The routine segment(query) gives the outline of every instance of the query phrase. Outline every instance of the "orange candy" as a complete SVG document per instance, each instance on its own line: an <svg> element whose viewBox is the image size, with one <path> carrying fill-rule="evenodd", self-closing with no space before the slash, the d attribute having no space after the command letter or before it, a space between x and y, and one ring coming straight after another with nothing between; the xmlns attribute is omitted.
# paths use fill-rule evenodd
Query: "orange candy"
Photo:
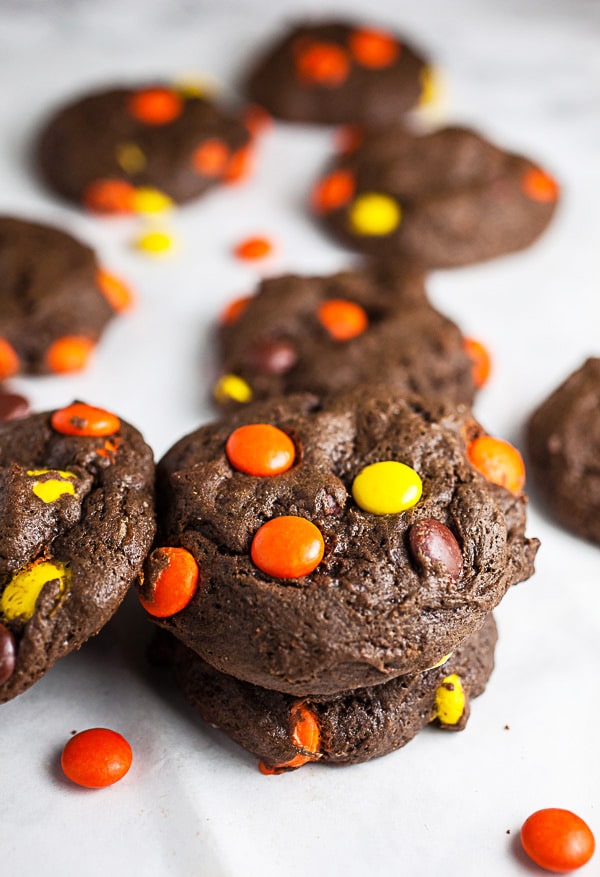
<svg viewBox="0 0 600 877"><path fill-rule="evenodd" d="M134 302L134 297L130 288L119 278L103 269L99 269L96 276L97 283L101 291L115 312L122 312L127 310L133 306Z"/></svg>
<svg viewBox="0 0 600 877"><path fill-rule="evenodd" d="M483 435L473 440L467 447L467 456L470 462L483 476L486 480L506 488L514 494L519 494L523 489L525 482L525 468L523 460L518 450L508 442L488 435Z"/></svg>
<svg viewBox="0 0 600 877"><path fill-rule="evenodd" d="M208 177L217 177L225 174L230 157L230 150L224 142L216 138L211 138L204 141L194 152L192 156L192 165L201 174Z"/></svg>
<svg viewBox="0 0 600 877"><path fill-rule="evenodd" d="M310 84L315 84L327 87L336 87L340 85L347 79L350 69L350 62L346 51L336 43L318 42L310 42L299 47L296 56L296 67L299 78Z"/></svg>
<svg viewBox="0 0 600 877"><path fill-rule="evenodd" d="M525 194L533 200L545 203L553 203L558 200L559 192L559 187L557 183L550 175L538 168L532 168L525 173L522 179L522 188Z"/></svg>
<svg viewBox="0 0 600 877"><path fill-rule="evenodd" d="M489 379L491 368L491 361L489 353L483 344L475 339L471 338L464 338L463 345L466 352L472 362L472 377L475 387L479 389L485 385Z"/></svg>
<svg viewBox="0 0 600 877"><path fill-rule="evenodd" d="M155 548L150 557L157 572L144 590L150 593L150 598L145 597L140 591L139 598L141 603L145 610L154 617L163 618L176 614L186 607L194 596L198 587L199 577L199 569L196 561L192 554L185 549L176 547Z"/></svg>
<svg viewBox="0 0 600 877"><path fill-rule="evenodd" d="M69 406L54 412L51 418L51 424L54 430L63 434L77 436L107 436L112 435L120 430L120 422L117 416L105 410L91 406L81 402L75 402Z"/></svg>
<svg viewBox="0 0 600 877"><path fill-rule="evenodd" d="M231 184L241 182L249 177L253 169L253 160L254 154L252 146L248 145L234 152L227 165L224 175L224 179L226 183Z"/></svg>
<svg viewBox="0 0 600 877"><path fill-rule="evenodd" d="M568 810L557 808L548 808L537 811L527 818L521 829L521 842L526 853L537 865L551 872L560 873L569 872L586 864L594 854L595 846L594 835L584 820Z"/></svg>
<svg viewBox="0 0 600 877"><path fill-rule="evenodd" d="M290 711L290 720L292 727L292 743L302 752L286 762L271 766L267 765L263 762L259 762L259 770L265 775L274 775L279 774L287 770L297 768L309 762L314 760L319 750L320 742L320 732L316 715L303 703L299 703Z"/></svg>
<svg viewBox="0 0 600 877"><path fill-rule="evenodd" d="M117 783L128 771L132 762L132 753L131 746L121 734L106 728L92 728L75 735L68 741L63 750L61 758L61 766L66 776L76 784L89 788L102 788Z"/></svg>
<svg viewBox="0 0 600 877"><path fill-rule="evenodd" d="M147 125L158 126L171 122L181 114L183 107L183 100L177 92L166 88L152 88L137 92L129 99L128 108L131 115L139 121Z"/></svg>
<svg viewBox="0 0 600 877"><path fill-rule="evenodd" d="M287 471L293 465L295 457L295 446L287 434L278 428L269 424L256 423L240 427L230 434L227 440L225 450L230 463L236 470L255 476L272 476Z"/></svg>
<svg viewBox="0 0 600 877"><path fill-rule="evenodd" d="M333 172L318 182L312 194L312 203L315 210L324 213L340 208L350 201L355 191L355 177L349 170L340 169Z"/></svg>
<svg viewBox="0 0 600 877"><path fill-rule="evenodd" d="M92 182L86 188L82 198L84 206L93 212L110 214L115 213L130 213L134 211L135 189L131 184L125 181L116 179L106 179Z"/></svg>
<svg viewBox="0 0 600 877"><path fill-rule="evenodd" d="M237 258L250 261L264 258L271 254L273 247L271 243L268 239L259 236L249 238L237 244L234 249L234 253Z"/></svg>
<svg viewBox="0 0 600 877"><path fill-rule="evenodd" d="M358 63L364 67L375 69L385 68L393 64L399 55L401 47L397 40L391 35L383 31L364 29L353 32L349 38L349 47L352 54Z"/></svg>
<svg viewBox="0 0 600 877"><path fill-rule="evenodd" d="M318 319L331 336L337 341L344 341L349 340L363 333L368 328L368 318L364 309L359 305L351 301L343 299L330 299L320 305L317 312Z"/></svg>
<svg viewBox="0 0 600 877"><path fill-rule="evenodd" d="M220 318L221 325L231 325L236 322L239 317L246 308L252 296L250 295L236 297L228 304L225 307L221 313Z"/></svg>
<svg viewBox="0 0 600 877"><path fill-rule="evenodd" d="M19 359L17 353L9 342L0 337L0 380L4 380L16 374L19 369Z"/></svg>
<svg viewBox="0 0 600 877"><path fill-rule="evenodd" d="M94 341L84 336L65 336L55 340L46 351L46 362L50 371L58 374L79 371L85 367L95 347Z"/></svg>
<svg viewBox="0 0 600 877"><path fill-rule="evenodd" d="M321 561L324 553L324 542L321 532L311 521L299 516L279 516L264 523L255 534L251 548L251 557L256 566L267 574L282 579L297 578L307 575L315 569Z"/></svg>

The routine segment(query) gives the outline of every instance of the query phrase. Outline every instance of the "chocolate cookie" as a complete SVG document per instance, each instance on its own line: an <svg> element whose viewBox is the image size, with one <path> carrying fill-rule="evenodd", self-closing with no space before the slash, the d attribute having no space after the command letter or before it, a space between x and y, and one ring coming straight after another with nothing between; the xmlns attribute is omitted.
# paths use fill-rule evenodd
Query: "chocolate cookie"
<svg viewBox="0 0 600 877"><path fill-rule="evenodd" d="M520 456L509 444L485 435L466 407L403 396L390 386L365 385L326 399L303 393L248 405L226 420L205 426L177 442L158 465L159 540L147 563L139 595L150 616L220 671L260 686L299 695L330 694L430 668L469 634L477 630L510 586L531 576L538 541L525 538L524 472Z"/></svg>
<svg viewBox="0 0 600 877"><path fill-rule="evenodd" d="M248 76L245 87L249 96L275 116L289 121L334 124L358 122L373 125L396 121L398 117L429 96L431 71L423 57L398 36L385 30L347 22L329 22L296 25L261 56Z"/></svg>
<svg viewBox="0 0 600 877"><path fill-rule="evenodd" d="M418 136L395 124L376 131L364 132L362 141L354 151L347 151L338 157L314 189L312 204L327 229L343 242L360 251L380 256L401 254L433 268L458 266L484 260L527 247L543 232L553 215L558 199L558 186L552 178L527 158L501 150L468 128L450 127Z"/></svg>
<svg viewBox="0 0 600 877"><path fill-rule="evenodd" d="M415 676L400 676L380 685L358 689L331 697L309 696L300 701L292 696L251 685L219 672L182 644L175 646L175 675L184 695L205 721L219 728L261 760L260 768L263 773L278 773L296 768L312 761L346 764L360 763L389 753L405 745L429 722L450 730L463 730L469 717L469 701L483 692L494 667L494 649L498 634L491 614L478 632L465 639L442 665Z"/></svg>
<svg viewBox="0 0 600 877"><path fill-rule="evenodd" d="M65 106L52 117L41 133L38 144L38 159L43 175L50 186L67 199L80 203L95 212L108 213L154 212L169 206L171 202L183 203L197 197L219 182L238 180L247 168L250 133L241 121L209 100L194 93L160 84L137 88L129 87L116 88L87 95Z"/></svg>
<svg viewBox="0 0 600 877"><path fill-rule="evenodd" d="M70 372L84 367L107 323L115 313L131 305L131 296L125 285L112 275L100 268L92 249L57 228L10 217L0 217L0 381L18 372L36 374L52 372Z"/></svg>
<svg viewBox="0 0 600 877"><path fill-rule="evenodd" d="M155 535L153 483L154 469L152 452L137 430L111 413L79 402L65 408L0 424L0 704L23 692L44 674L56 660L81 646L113 616L138 572Z"/></svg>
<svg viewBox="0 0 600 877"><path fill-rule="evenodd" d="M529 419L527 441L531 470L535 484L545 505L563 526L582 537L600 544L600 467L598 461L600 457L600 358L590 358L572 374L542 403Z"/></svg>
<svg viewBox="0 0 600 877"><path fill-rule="evenodd" d="M407 263L395 262L325 277L284 276L263 281L256 295L236 300L223 312L220 330L223 374L214 389L217 402L229 406L233 402L301 391L323 394L353 387L358 383L379 382L382 377L400 389L470 403L474 398L473 364L465 349L465 340L457 326L434 308L426 296L423 272Z"/></svg>

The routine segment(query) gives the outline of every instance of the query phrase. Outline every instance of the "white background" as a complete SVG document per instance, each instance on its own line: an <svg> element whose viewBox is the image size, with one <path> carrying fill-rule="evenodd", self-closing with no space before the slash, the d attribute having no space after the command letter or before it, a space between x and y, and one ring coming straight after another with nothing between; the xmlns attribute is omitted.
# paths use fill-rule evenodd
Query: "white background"
<svg viewBox="0 0 600 877"><path fill-rule="evenodd" d="M133 594L111 624L79 653L64 660L27 693L0 708L0 873L19 875L199 875L205 877L295 875L485 875L491 877L538 873L519 850L518 829L530 812L549 805L574 809L600 834L598 731L600 600L600 553L548 521L532 496L528 531L542 540L535 578L509 592L497 614L500 631L496 668L487 692L474 704L467 731L452 735L426 729L404 749L379 761L348 768L310 766L280 777L262 777L250 755L198 721L166 679L147 667L143 651L149 632ZM138 291L138 308L112 323L88 371L78 376L14 380L12 387L28 396L37 410L61 406L77 397L112 409L141 429L159 457L176 439L211 416L208 393L214 368L211 334L215 318L226 300L252 290L261 271L328 272L352 264L353 258L325 238L304 211L306 193L331 151L331 131L279 125L262 140L256 175L242 187L216 192L171 216L168 224L180 245L171 258L151 259L132 248L140 220L95 220L53 199L32 173L28 152L37 127L52 107L89 86L201 73L232 95L237 76L256 48L292 10L324 12L321 3L70 2L13 2L0 4L0 210L59 223L95 246L105 266L125 276ZM368 19L396 27L427 49L445 74L446 98L439 117L474 125L500 143L531 154L559 178L565 188L559 215L543 239L528 251L480 266L433 275L429 287L437 305L490 348L494 358L494 376L477 401L476 412L489 431L522 445L522 428L533 407L588 355L599 354L600 5L593 0L409 0L369 5ZM84 791L63 780L57 758L71 731L101 724L125 733L134 749L134 766L122 783L102 791ZM239 238L263 232L277 241L277 254L266 267L236 262L230 251ZM359 3L336 4L327 8L361 13ZM598 855L581 873L600 874Z"/></svg>

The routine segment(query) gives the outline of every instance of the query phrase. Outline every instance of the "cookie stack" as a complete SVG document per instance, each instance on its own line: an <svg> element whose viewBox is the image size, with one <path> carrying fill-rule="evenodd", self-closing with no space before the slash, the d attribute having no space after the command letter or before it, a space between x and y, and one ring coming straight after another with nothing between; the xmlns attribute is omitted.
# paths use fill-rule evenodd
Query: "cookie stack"
<svg viewBox="0 0 600 877"><path fill-rule="evenodd" d="M140 587L141 602L152 619L175 637L174 666L184 693L207 721L221 728L260 759L264 772L281 772L313 760L357 763L397 749L432 719L443 727L464 728L471 698L482 692L491 671L496 633L491 613L510 586L531 576L538 541L526 539L522 462L512 447L486 434L467 408L411 395L383 383L322 396L305 393L280 396L250 405L181 439L158 464L158 545L150 555Z"/></svg>

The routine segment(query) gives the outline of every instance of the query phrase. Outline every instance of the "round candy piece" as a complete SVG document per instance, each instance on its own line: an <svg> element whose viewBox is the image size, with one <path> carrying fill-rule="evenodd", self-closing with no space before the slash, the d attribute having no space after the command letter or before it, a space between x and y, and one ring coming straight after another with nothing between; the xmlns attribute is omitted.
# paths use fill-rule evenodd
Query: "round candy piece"
<svg viewBox="0 0 600 877"><path fill-rule="evenodd" d="M364 309L357 303L344 299L330 299L323 302L318 308L317 315L320 322L335 341L345 341L356 337L364 332L368 326L368 318Z"/></svg>
<svg viewBox="0 0 600 877"><path fill-rule="evenodd" d="M183 107L183 100L174 90L159 87L140 90L132 94L128 103L129 112L139 121L147 125L163 125L173 121L181 114Z"/></svg>
<svg viewBox="0 0 600 877"><path fill-rule="evenodd" d="M340 169L333 172L324 178L315 186L312 196L312 203L315 210L321 214L342 207L353 197L355 190L355 177L349 170Z"/></svg>
<svg viewBox="0 0 600 877"><path fill-rule="evenodd" d="M535 812L526 820L521 829L521 840L524 850L533 861L544 869L557 873L569 872L586 864L592 858L595 848L594 834L584 820L569 810L558 808L547 808Z"/></svg>
<svg viewBox="0 0 600 877"><path fill-rule="evenodd" d="M454 581L458 580L462 571L463 563L462 553L455 537L449 528L436 519L428 518L421 520L411 527L409 534L409 543L412 554L418 564L425 572L448 577Z"/></svg>
<svg viewBox="0 0 600 877"><path fill-rule="evenodd" d="M384 31L364 28L353 32L349 38L349 48L356 61L364 67L375 69L381 69L391 66L396 60L400 54L401 46L394 36Z"/></svg>
<svg viewBox="0 0 600 877"><path fill-rule="evenodd" d="M396 461L383 461L366 466L355 478L352 487L352 496L361 509L377 515L393 514L401 512L415 505L420 499L422 492L422 480L415 470L403 463Z"/></svg>
<svg viewBox="0 0 600 877"><path fill-rule="evenodd" d="M550 175L538 168L531 168L524 174L522 182L523 190L527 196L533 200L544 203L553 204L558 200L560 192L558 184Z"/></svg>
<svg viewBox="0 0 600 877"><path fill-rule="evenodd" d="M0 380L4 380L16 374L19 370L20 365L18 355L12 346L4 338L0 338Z"/></svg>
<svg viewBox="0 0 600 877"><path fill-rule="evenodd" d="M292 742L301 752L290 760L274 765L268 765L263 761L259 761L259 771L265 775L276 775L302 766L308 762L314 761L318 754L320 743L320 731L317 716L303 703L298 703L290 711L290 718Z"/></svg>
<svg viewBox="0 0 600 877"><path fill-rule="evenodd" d="M482 343L474 338L466 337L464 340L464 348L472 363L472 376L475 387L479 389L485 385L489 378L491 370L491 359L488 351Z"/></svg>
<svg viewBox="0 0 600 877"><path fill-rule="evenodd" d="M286 338L270 338L255 342L250 349L249 360L253 367L262 374L271 375L280 375L284 374L294 367L298 359L298 352L293 342Z"/></svg>
<svg viewBox="0 0 600 877"><path fill-rule="evenodd" d="M119 733L106 728L92 728L77 734L68 741L63 750L61 758L61 766L66 776L74 783L89 788L102 788L114 784L125 776L132 764L132 750L127 740Z"/></svg>
<svg viewBox="0 0 600 877"><path fill-rule="evenodd" d="M16 660L16 645L14 637L10 630L3 624L0 623L0 685L3 685L12 675L14 671Z"/></svg>
<svg viewBox="0 0 600 877"><path fill-rule="evenodd" d="M120 428L120 422L117 416L105 410L91 406L81 402L77 402L54 412L51 418L51 423L54 430L67 435L78 436L107 436L118 432Z"/></svg>
<svg viewBox="0 0 600 877"><path fill-rule="evenodd" d="M521 493L525 483L525 468L523 460L517 449L504 440L487 435L483 435L472 441L467 448L467 456L472 465L490 482L503 486L515 494Z"/></svg>
<svg viewBox="0 0 600 877"><path fill-rule="evenodd" d="M85 367L95 347L94 341L84 336L65 336L57 339L51 344L46 353L46 360L49 371L59 374L79 371Z"/></svg>
<svg viewBox="0 0 600 877"><path fill-rule="evenodd" d="M315 524L303 517L288 515L271 519L261 526L254 536L251 548L251 557L256 566L269 575L282 579L299 578L307 575L317 567L323 558L324 550L324 542L322 534Z"/></svg>
<svg viewBox="0 0 600 877"><path fill-rule="evenodd" d="M211 138L204 141L194 152L192 156L192 164L195 170L207 177L218 177L224 174L230 159L230 152L226 144L217 138Z"/></svg>
<svg viewBox="0 0 600 877"><path fill-rule="evenodd" d="M295 448L293 442L285 432L269 424L256 423L240 427L231 433L226 443L226 454L232 466L239 471L256 476L272 476L287 471L293 465L295 456Z"/></svg>
<svg viewBox="0 0 600 877"><path fill-rule="evenodd" d="M358 196L349 209L349 221L352 229L356 234L364 236L386 236L395 230L400 224L402 217L402 211L400 206L394 198L385 194L373 192L368 192Z"/></svg>
<svg viewBox="0 0 600 877"><path fill-rule="evenodd" d="M466 697L460 676L456 674L451 674L444 678L441 684L437 687L435 698L435 717L443 726L451 726L458 725L465 711L466 701Z"/></svg>
<svg viewBox="0 0 600 877"><path fill-rule="evenodd" d="M248 295L240 296L230 301L222 311L220 317L220 321L222 325L230 325L236 322L247 306L252 296Z"/></svg>
<svg viewBox="0 0 600 877"><path fill-rule="evenodd" d="M139 591L139 599L145 610L154 617L163 618L176 614L188 605L197 591L199 580L199 570L195 559L191 553L180 547L162 547L154 550L148 559L142 587Z"/></svg>
<svg viewBox="0 0 600 877"><path fill-rule="evenodd" d="M236 257L242 260L249 261L259 260L271 254L273 247L272 243L267 238L256 236L244 240L237 244L234 250Z"/></svg>
<svg viewBox="0 0 600 877"><path fill-rule="evenodd" d="M350 68L350 62L346 51L335 43L298 41L295 56L297 74L300 79L307 83L318 85L328 88L335 88L342 84L348 76Z"/></svg>

